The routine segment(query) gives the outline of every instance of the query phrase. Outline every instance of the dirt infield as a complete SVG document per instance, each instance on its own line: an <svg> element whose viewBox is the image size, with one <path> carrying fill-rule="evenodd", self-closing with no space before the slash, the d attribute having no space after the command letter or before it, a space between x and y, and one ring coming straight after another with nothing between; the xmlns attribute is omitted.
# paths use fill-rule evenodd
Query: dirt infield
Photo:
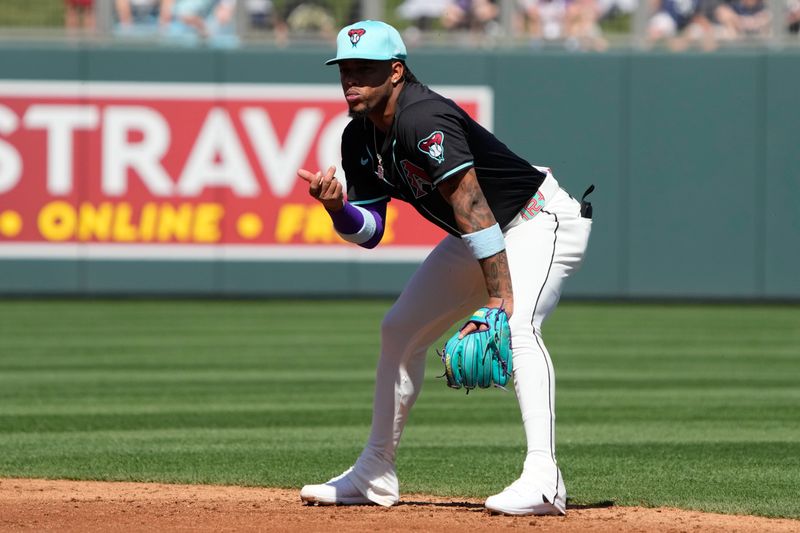
<svg viewBox="0 0 800 533"><path fill-rule="evenodd" d="M406 495L400 504L390 509L370 506L344 507L308 507L301 505L297 490L210 486L2 479L0 483L0 531L340 531L456 531L497 529L533 529L544 532L583 531L615 532L654 531L694 532L725 531L749 532L762 531L781 532L800 531L800 521L714 514L668 509L652 509L625 507L570 508L567 517L508 517L487 515L480 500L455 500L419 495Z"/></svg>

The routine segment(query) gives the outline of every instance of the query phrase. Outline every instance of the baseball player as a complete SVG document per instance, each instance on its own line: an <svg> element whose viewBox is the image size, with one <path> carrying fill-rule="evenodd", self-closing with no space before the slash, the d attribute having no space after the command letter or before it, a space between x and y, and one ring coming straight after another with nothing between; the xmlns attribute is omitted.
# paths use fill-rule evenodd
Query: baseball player
<svg viewBox="0 0 800 533"><path fill-rule="evenodd" d="M563 281L581 264L591 229L591 204L576 201L559 186L549 169L534 166L518 156L452 102L419 82L406 65L407 50L397 30L384 22L366 20L345 27L337 36L337 55L326 63L338 65L343 92L352 118L342 135L342 165L346 178L347 196L332 167L321 173L299 168L298 176L308 182L309 194L326 208L338 233L346 240L368 249L377 245L383 234L387 202L394 199L410 203L422 216L449 233L427 257L383 320L370 437L352 468L323 484L303 486L300 496L305 503L394 505L400 498L395 466L396 451L406 420L422 386L427 350L453 323L480 307L504 308L510 317L514 383L528 445L521 476L502 492L485 500L490 512L517 515L565 514L567 490L556 462L554 439L554 377L552 361L541 336L541 324L558 303ZM470 323L460 332L466 336L478 326Z"/></svg>

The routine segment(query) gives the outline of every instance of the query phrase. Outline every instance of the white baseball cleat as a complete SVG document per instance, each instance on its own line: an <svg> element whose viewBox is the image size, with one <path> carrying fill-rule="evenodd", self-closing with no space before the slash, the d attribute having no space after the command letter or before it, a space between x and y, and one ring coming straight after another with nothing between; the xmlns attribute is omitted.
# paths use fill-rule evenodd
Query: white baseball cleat
<svg viewBox="0 0 800 533"><path fill-rule="evenodd" d="M489 497L485 503L485 507L491 514L518 515L566 515L566 497L563 484L559 482L559 489L558 494L543 494L540 488L520 478L500 493Z"/></svg>
<svg viewBox="0 0 800 533"><path fill-rule="evenodd" d="M334 478L323 484L313 485L305 485L301 490L300 495L301 499L305 504L310 505L316 504L321 505L366 505L375 504L364 496L352 483L347 476L349 470L343 474Z"/></svg>

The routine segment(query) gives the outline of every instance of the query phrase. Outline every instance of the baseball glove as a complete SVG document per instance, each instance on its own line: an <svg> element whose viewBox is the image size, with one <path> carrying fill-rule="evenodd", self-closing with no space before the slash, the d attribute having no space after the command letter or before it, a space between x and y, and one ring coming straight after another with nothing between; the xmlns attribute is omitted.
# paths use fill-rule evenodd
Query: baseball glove
<svg viewBox="0 0 800 533"><path fill-rule="evenodd" d="M479 329L466 335L459 340L459 333L463 326L447 342L440 356L445 367L445 375L449 387L457 389L464 387L468 391L477 387L487 388L493 385L502 388L506 385L512 371L512 358L511 337L507 314L503 309L483 307L474 312L465 324L474 323ZM480 330L484 325L489 329Z"/></svg>

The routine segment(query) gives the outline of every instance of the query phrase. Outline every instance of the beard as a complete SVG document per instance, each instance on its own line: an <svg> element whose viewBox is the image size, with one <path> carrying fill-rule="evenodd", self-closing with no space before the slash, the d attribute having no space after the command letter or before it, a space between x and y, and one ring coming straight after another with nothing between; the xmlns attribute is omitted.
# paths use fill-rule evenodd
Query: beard
<svg viewBox="0 0 800 533"><path fill-rule="evenodd" d="M355 119L357 118L364 119L368 118L368 116L373 109L373 107L365 104L362 109L357 110L349 107L349 117Z"/></svg>

